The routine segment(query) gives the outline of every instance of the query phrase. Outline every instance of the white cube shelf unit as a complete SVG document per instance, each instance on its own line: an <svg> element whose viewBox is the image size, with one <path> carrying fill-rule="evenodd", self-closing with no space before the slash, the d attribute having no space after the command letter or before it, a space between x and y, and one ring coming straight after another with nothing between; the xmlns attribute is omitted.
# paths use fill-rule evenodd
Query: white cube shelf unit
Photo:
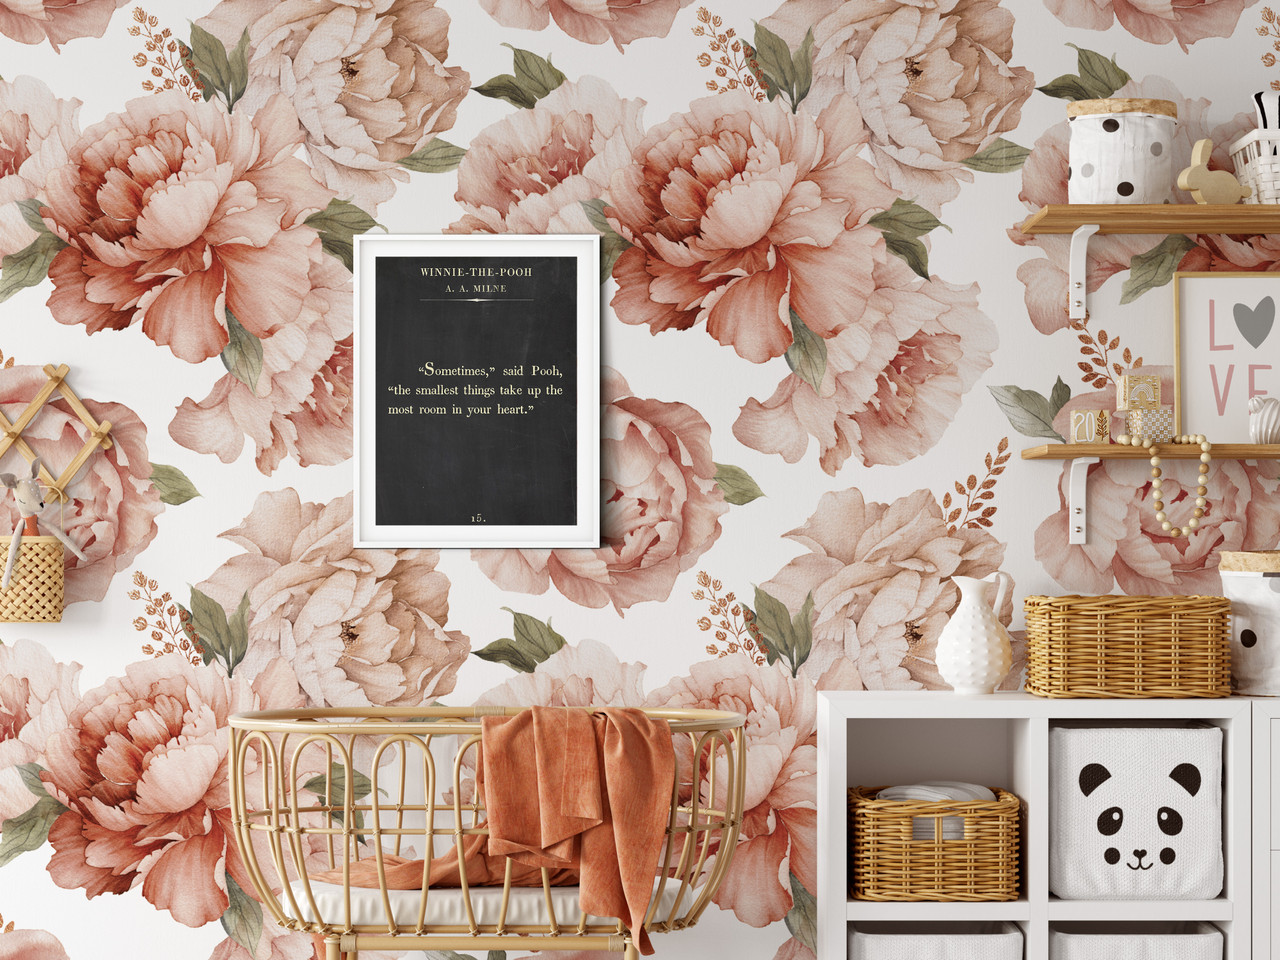
<svg viewBox="0 0 1280 960"><path fill-rule="evenodd" d="M848 960L849 926L860 921L897 921L915 926L933 921L1007 921L1017 923L1025 934L1026 960L1047 960L1050 925L1066 922L1207 921L1223 930L1226 960L1262 960L1271 956L1269 926L1265 949L1255 950L1253 912L1268 911L1272 877L1280 894L1280 813L1264 820L1277 852L1266 857L1267 888L1259 894L1252 840L1262 820L1254 817L1254 702L1277 714L1274 752L1280 764L1280 703L1243 698L1200 700L1045 699L1021 693L961 697L947 692L832 691L819 693L817 960ZM1223 728L1223 819L1224 889L1210 900L1063 900L1049 893L1049 730L1053 724L1083 723L1124 725L1201 721ZM851 890L847 804L848 787L919 782L923 780L962 780L1011 790L1025 802L1020 898L1006 902L882 902L853 900ZM1270 755L1259 773L1266 778Z"/></svg>

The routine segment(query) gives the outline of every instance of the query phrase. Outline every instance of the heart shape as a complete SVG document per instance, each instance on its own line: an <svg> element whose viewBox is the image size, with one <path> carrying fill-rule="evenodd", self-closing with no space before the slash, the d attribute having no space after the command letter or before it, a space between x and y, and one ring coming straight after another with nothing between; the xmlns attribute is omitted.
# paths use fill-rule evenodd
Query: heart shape
<svg viewBox="0 0 1280 960"><path fill-rule="evenodd" d="M1254 309L1242 303L1236 303L1233 309L1236 326L1247 342L1257 349L1267 339L1273 326L1275 317L1275 303L1271 296L1262 299Z"/></svg>

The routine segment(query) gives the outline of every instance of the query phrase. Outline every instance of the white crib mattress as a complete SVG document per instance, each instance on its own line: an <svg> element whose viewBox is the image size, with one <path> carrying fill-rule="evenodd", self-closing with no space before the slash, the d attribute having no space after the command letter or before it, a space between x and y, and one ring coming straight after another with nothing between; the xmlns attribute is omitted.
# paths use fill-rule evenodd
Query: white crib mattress
<svg viewBox="0 0 1280 960"><path fill-rule="evenodd" d="M543 888L539 887L512 887L506 917L507 925L550 925ZM460 888L432 887L427 898L425 923L429 925L468 925L464 903ZM351 925L379 925L387 923L386 909L379 889L351 887ZM321 921L340 926L345 925L344 887L340 884L325 883L312 880L310 886ZM501 907L502 887L471 887L469 893L476 924L497 924ZM582 914L577 886L551 887L551 898L556 920L561 926L577 926ZM416 926L421 890L392 890L387 892L392 915L398 926ZM299 919L309 923L318 920L307 898L303 881L298 880L289 885L299 909ZM681 887L678 882L667 881L655 917L662 921L669 915ZM682 915L694 903L701 890L698 886L686 892L680 903ZM588 924L616 924L616 918L597 918L588 916ZM289 905L286 895L280 894L281 905L288 913Z"/></svg>

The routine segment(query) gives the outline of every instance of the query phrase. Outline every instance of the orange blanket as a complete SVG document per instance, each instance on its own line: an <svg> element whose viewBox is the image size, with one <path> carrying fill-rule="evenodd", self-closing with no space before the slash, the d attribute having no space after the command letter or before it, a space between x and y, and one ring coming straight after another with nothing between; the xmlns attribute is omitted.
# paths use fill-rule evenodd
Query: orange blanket
<svg viewBox="0 0 1280 960"><path fill-rule="evenodd" d="M534 707L513 717L482 717L482 764L477 777L485 798L490 836L467 838L464 861L468 885L502 884L506 857L513 861L513 885L539 885L541 867L550 868L554 884L578 883L581 910L596 917L620 917L642 954L654 952L643 926L664 839L675 772L675 758L668 724L630 708L606 708L594 713L573 709ZM387 888L416 889L422 886L424 862L386 856ZM431 862L429 884L454 887L459 883L456 851ZM369 858L351 866L352 886L378 887L376 862ZM316 878L341 883L340 870Z"/></svg>

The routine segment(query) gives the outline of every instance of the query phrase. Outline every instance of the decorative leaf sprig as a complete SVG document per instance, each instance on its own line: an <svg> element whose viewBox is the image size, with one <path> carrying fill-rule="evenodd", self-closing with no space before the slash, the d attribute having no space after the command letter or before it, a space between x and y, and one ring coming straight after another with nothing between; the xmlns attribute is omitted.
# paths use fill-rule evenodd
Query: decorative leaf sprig
<svg viewBox="0 0 1280 960"><path fill-rule="evenodd" d="M720 596L719 591L723 589L723 583L717 579L713 579L704 571L699 571L697 579L700 588L692 592L693 599L709 601L709 616L702 616L697 622L700 630L706 632L714 630L715 643L708 643L705 647L707 654L721 658L739 652L745 653L758 665L764 665L766 661L758 628L750 616L750 610L738 602L734 592L730 591Z"/></svg>
<svg viewBox="0 0 1280 960"><path fill-rule="evenodd" d="M1010 385L992 386L988 389L1015 430L1024 436L1053 439L1063 443L1065 439L1054 428L1053 419L1071 396L1070 388L1058 377L1048 398L1033 390Z"/></svg>
<svg viewBox="0 0 1280 960"><path fill-rule="evenodd" d="M529 108L563 83L567 76L551 63L550 56L543 58L526 50L504 43L513 53L513 74L501 74L478 86L472 88L474 92L486 97L504 100L520 108Z"/></svg>
<svg viewBox="0 0 1280 960"><path fill-rule="evenodd" d="M204 660L198 635L184 628L183 617L187 614L172 599L172 595L167 591L157 596L159 586L157 580L149 579L141 570L135 570L132 579L136 588L128 592L128 599L145 602L145 616L136 617L132 624L138 632L150 630L150 637L157 644L147 643L141 647L143 653L154 658L177 652L181 653L194 665L200 665Z"/></svg>
<svg viewBox="0 0 1280 960"><path fill-rule="evenodd" d="M140 6L133 9L132 16L135 23L128 28L129 35L143 38L145 52L134 54L133 61L137 67L149 69L152 79L144 79L141 83L143 90L150 92L160 92L177 88L183 90L194 102L202 99L204 86L188 56L190 50L173 37L171 30L166 27L156 33L160 18L149 14Z"/></svg>
<svg viewBox="0 0 1280 960"><path fill-rule="evenodd" d="M481 649L472 651L473 655L490 662L503 663L520 672L532 673L538 665L565 646L566 640L552 628L550 620L542 621L533 616L515 611L508 607L502 607L513 616L513 637L500 639Z"/></svg>
<svg viewBox="0 0 1280 960"><path fill-rule="evenodd" d="M1115 378L1121 375L1126 368L1143 366L1142 356L1134 358L1130 349L1125 346L1120 354L1123 364L1115 361L1110 354L1120 348L1120 339L1118 335L1109 339L1105 330L1100 329L1093 335L1087 328L1088 317L1082 320L1071 320L1068 327L1076 332L1081 354L1088 360L1076 362L1085 384L1101 389L1117 384Z"/></svg>
<svg viewBox="0 0 1280 960"><path fill-rule="evenodd" d="M1263 53L1261 57L1262 63L1269 68L1274 66L1278 63L1276 53L1280 51L1280 26L1278 26L1276 13L1269 7L1264 7L1260 12L1260 17L1263 25L1256 28L1258 36L1272 38L1271 49ZM1271 80L1270 85L1271 90L1280 90L1280 80Z"/></svg>
<svg viewBox="0 0 1280 960"><path fill-rule="evenodd" d="M189 640L197 646L206 665L217 659L223 664L229 677L247 653L248 639L248 591L244 593L235 612L229 618L222 606L196 588L191 586L191 609L178 604L180 624Z"/></svg>
<svg viewBox="0 0 1280 960"><path fill-rule="evenodd" d="M755 590L755 608L743 607L750 615L750 620L758 629L757 637L764 648L768 664L772 665L780 660L785 661L793 677L797 677L799 668L808 658L812 650L814 601L811 590L798 612L793 616L782 602L757 586Z"/></svg>
<svg viewBox="0 0 1280 960"><path fill-rule="evenodd" d="M941 226L950 232L950 228L917 203L899 198L895 200L889 209L873 215L867 222L881 231L888 251L903 260L916 274L924 279L929 279L928 252L920 238Z"/></svg>
<svg viewBox="0 0 1280 960"><path fill-rule="evenodd" d="M1069 43L1067 45L1077 50L1077 74L1065 74L1036 89L1050 96L1071 101L1108 98L1132 79L1130 75L1116 64L1114 56L1109 59L1100 54Z"/></svg>
<svg viewBox="0 0 1280 960"><path fill-rule="evenodd" d="M994 489L1012 455L1008 437L1001 437L995 455L987 453L985 458L986 474L980 482L975 474L970 474L964 482L956 481L954 485L957 494L964 506L954 506L950 491L945 493L941 502L949 533L954 534L959 527L976 528L992 527L992 518L997 511L996 504L989 502L994 499Z"/></svg>
<svg viewBox="0 0 1280 960"><path fill-rule="evenodd" d="M784 40L757 22L755 27L754 46L747 49L749 62L759 64L757 73L760 85L765 89L767 99L771 102L780 94L784 97L794 113L809 92L812 83L813 45L812 28L807 32L799 48L793 54Z"/></svg>
<svg viewBox="0 0 1280 960"><path fill-rule="evenodd" d="M754 59L752 48L736 36L736 32L731 26L721 31L723 24L721 16L711 14L707 7L699 7L697 17L700 22L692 29L694 36L708 36L709 51L698 54L697 61L703 68L713 66L717 79L706 81L706 88L715 94L743 87L758 101L766 100L766 83L760 79L760 64Z"/></svg>

